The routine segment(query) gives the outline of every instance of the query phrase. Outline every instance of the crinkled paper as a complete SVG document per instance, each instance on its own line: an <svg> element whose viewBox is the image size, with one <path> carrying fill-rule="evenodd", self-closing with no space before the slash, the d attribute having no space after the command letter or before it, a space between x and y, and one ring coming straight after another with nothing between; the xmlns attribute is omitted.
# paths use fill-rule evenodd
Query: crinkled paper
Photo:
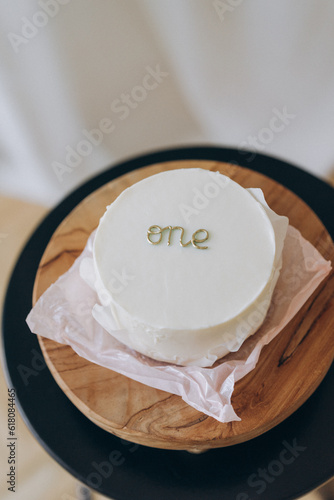
<svg viewBox="0 0 334 500"><path fill-rule="evenodd" d="M283 251L283 265L266 319L258 331L244 342L238 352L232 353L221 360L212 368L201 368L193 366L183 367L155 361L132 350L118 341L104 329L92 316L92 309L98 301L96 293L80 276L80 265L85 258L92 258L92 233L83 252L68 271L49 287L37 302L27 317L28 326L32 332L60 343L70 345L77 354L92 362L117 372L149 386L181 396L185 402L198 410L222 422L240 420L230 403L235 383L250 372L256 365L263 347L273 340L298 311L321 282L330 272L331 266L311 244L302 237L298 230L289 225ZM122 333L118 331L117 337Z"/></svg>

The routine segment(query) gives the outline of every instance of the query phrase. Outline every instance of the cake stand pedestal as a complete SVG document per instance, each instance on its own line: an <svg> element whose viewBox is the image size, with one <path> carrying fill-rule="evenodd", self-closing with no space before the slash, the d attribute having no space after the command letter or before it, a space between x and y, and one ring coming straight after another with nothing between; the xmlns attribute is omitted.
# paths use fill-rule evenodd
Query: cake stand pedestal
<svg viewBox="0 0 334 500"><path fill-rule="evenodd" d="M210 168L221 168L221 164L237 163L251 168L240 170L238 181L247 187L256 185L262 188L273 209L290 217L290 222L328 258L332 258L332 244L327 232L334 236L334 204L333 189L319 179L292 165L269 156L225 148L193 147L163 151L135 158L113 167L93 178L70 195L46 217L29 240L16 264L8 287L3 314L3 358L8 387L15 389L17 409L38 441L58 463L80 481L110 498L118 500L168 500L175 498L182 500L248 500L254 498L277 500L298 498L329 480L334 474L334 436L332 432L334 408L334 366L325 374L332 358L333 340L333 304L331 279L324 282L307 304L281 335L263 351L260 365L236 386L233 403L243 419L241 423L221 425L186 406L179 397L142 387L137 396L138 384L120 378L120 387L113 383L113 374L107 371L107 381L113 385L112 403L107 413L102 407L104 382L89 364L84 368L69 349L57 355L58 345L43 345L44 359L37 337L29 331L25 319L31 308L31 300L35 283L35 299L53 281L68 268L81 251L90 232L97 224L97 219L111 200L109 195L115 196L131 182L139 180L148 166L159 164L161 169L166 168L166 162L187 160L211 162ZM174 443L175 447L195 449L212 440L214 433L220 441L219 447L200 454L152 447ZM275 386L278 392L283 391L281 412L273 390L264 376L271 376L271 371L281 370L283 386ZM313 373L313 358L323 352L320 373ZM182 413L183 429L176 411L167 418L168 404ZM79 213L81 201L87 206L92 203L82 219ZM133 433L124 440L111 433L123 434L129 427ZM226 172L234 176L239 168L225 164ZM95 195L101 187L104 198L95 203ZM291 394L284 386L290 382L288 374L292 375ZM141 446L133 442L146 439L149 446ZM78 374L88 378L86 390ZM266 367L267 356L273 356L271 367ZM67 238L61 224L69 224ZM109 183L118 179L112 190L108 192ZM322 339L320 343L313 337L316 330ZM266 420L272 428L268 431L263 425ZM116 428L104 430L100 425L111 426ZM241 435L243 441L232 446ZM74 365L76 376L69 373ZM143 405L146 397L147 415Z"/></svg>

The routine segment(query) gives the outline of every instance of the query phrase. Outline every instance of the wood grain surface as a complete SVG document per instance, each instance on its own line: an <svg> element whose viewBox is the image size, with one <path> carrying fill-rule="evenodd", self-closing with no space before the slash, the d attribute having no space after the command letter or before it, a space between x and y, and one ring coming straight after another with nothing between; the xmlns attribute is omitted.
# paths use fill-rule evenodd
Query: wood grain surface
<svg viewBox="0 0 334 500"><path fill-rule="evenodd" d="M208 449L232 445L251 439L267 431L285 419L303 404L316 389L326 374L334 358L334 282L332 273L318 288L294 318L276 338L263 349L256 368L236 384L232 399L233 406L241 421L224 424L190 407L178 396L154 389L79 357L70 347L39 337L39 341L48 366L58 384L72 402L91 420L103 429L127 440L148 446L169 449L180 449L197 452ZM213 161L184 160L153 165L133 171L105 185L83 200L60 224L49 243L41 260L35 282L33 298L34 303L48 287L52 283L71 266L83 249L90 234L96 227L107 206L127 187L144 178L164 170L198 167L220 172L229 176L244 187L258 187L262 189L269 205L278 213L289 217L290 224L299 229L303 236L313 244L327 260L334 262L334 248L333 243L325 228L311 209L293 193L268 177L245 168Z"/></svg>

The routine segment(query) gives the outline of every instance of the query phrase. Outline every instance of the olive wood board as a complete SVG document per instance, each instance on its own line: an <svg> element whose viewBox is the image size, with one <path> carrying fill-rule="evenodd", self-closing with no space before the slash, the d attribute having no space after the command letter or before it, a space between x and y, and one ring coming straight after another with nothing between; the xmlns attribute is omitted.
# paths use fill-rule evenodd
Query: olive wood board
<svg viewBox="0 0 334 500"><path fill-rule="evenodd" d="M60 344L39 336L39 342L47 364L55 380L66 395L83 414L100 427L113 434L129 441L152 447L196 452L240 443L256 437L277 425L299 408L317 388L327 372L334 358L334 280L332 272L320 285L298 313L271 343L263 348L257 365L253 371L236 383L232 398L232 404L241 421L222 423L188 405L181 397L142 384L118 373L90 362L76 354L70 346ZM166 170L198 167L220 172L230 177L244 187L258 187L262 189L270 207L279 214L288 216L291 224L320 251L326 260L334 261L334 245L326 229L313 211L295 194L273 180L257 172L238 166L214 161L192 160L183 160L160 163L135 170L108 183L92 193L73 209L57 228L44 252L36 276L33 294L33 304L52 283L70 267L82 251L90 234L97 226L106 208L124 189L146 177Z"/></svg>

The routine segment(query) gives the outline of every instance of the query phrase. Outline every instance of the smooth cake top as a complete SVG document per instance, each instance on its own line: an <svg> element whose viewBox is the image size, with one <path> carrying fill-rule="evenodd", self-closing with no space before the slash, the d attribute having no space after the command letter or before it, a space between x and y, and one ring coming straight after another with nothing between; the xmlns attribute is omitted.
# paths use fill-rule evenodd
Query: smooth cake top
<svg viewBox="0 0 334 500"><path fill-rule="evenodd" d="M101 220L94 240L94 260L96 271L114 303L140 322L160 328L185 329L195 329L217 325L236 317L256 300L271 278L275 255L275 234L271 223L263 207L246 189L222 174L197 168L170 170L148 177L125 190L108 208Z"/></svg>

